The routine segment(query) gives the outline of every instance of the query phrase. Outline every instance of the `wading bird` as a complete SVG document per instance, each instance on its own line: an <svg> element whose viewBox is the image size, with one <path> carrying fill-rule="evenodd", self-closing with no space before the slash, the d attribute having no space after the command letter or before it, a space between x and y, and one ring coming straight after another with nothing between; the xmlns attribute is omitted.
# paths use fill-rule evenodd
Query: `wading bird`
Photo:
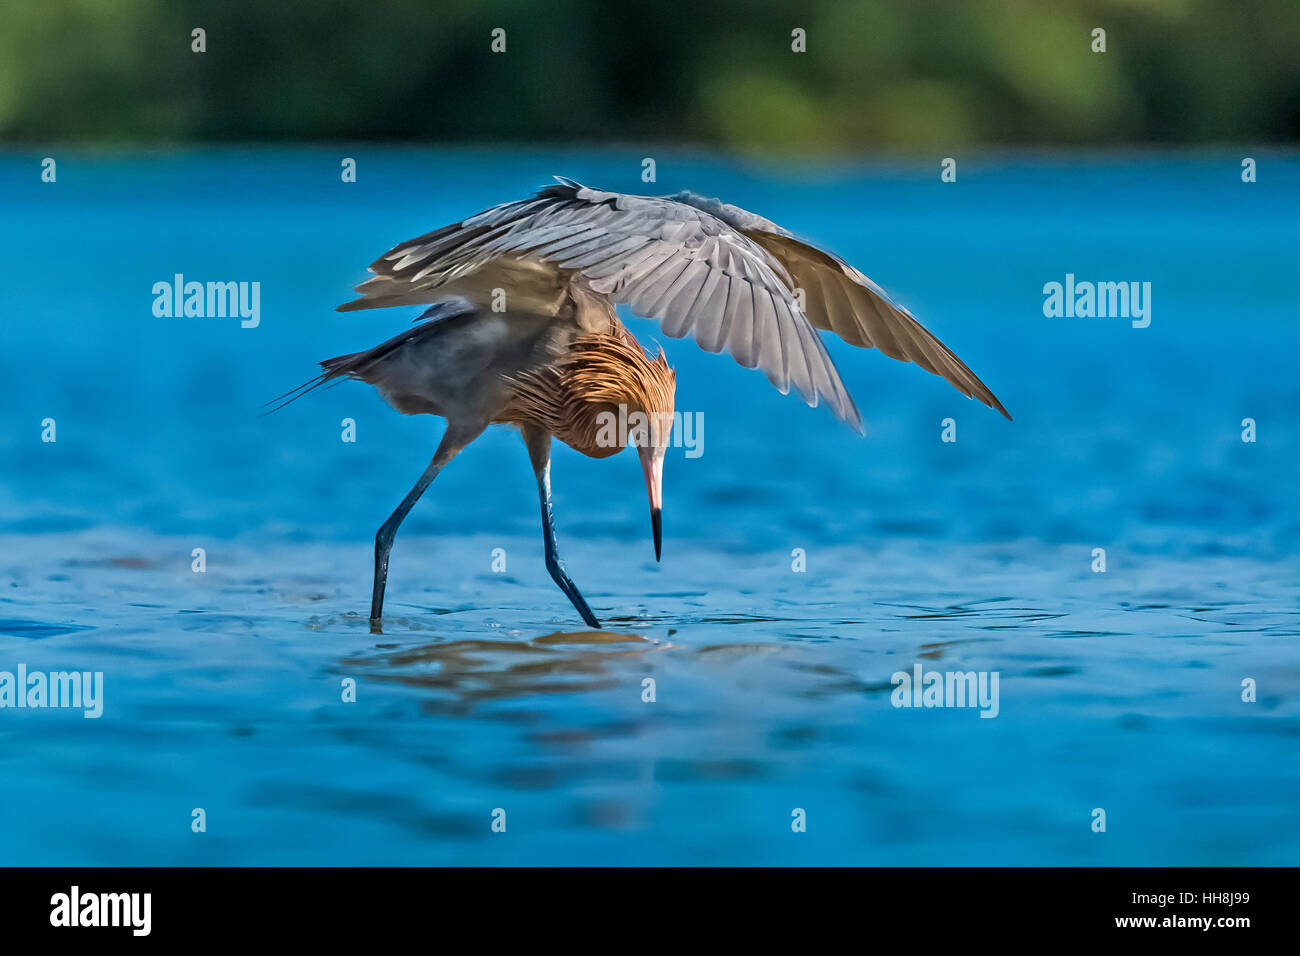
<svg viewBox="0 0 1300 956"><path fill-rule="evenodd" d="M949 349L857 269L751 212L688 192L666 197L647 197L596 190L559 177L531 198L504 204L398 245L371 265L374 275L356 288L361 297L339 306L340 311L433 303L413 328L373 348L320 362L323 374L282 397L286 403L327 381L347 377L370 383L398 412L443 416L447 427L427 470L376 534L371 628L380 629L389 555L398 526L443 467L491 424L506 423L519 427L538 481L547 571L591 628L600 626L558 557L552 511L549 461L552 436L591 458L607 457L628 443L638 448L647 486L656 559L661 553L662 467L674 405L675 378L662 351L650 358L616 316L617 304L660 322L667 337L691 336L709 353L726 349L743 367L759 367L784 394L794 387L812 407L823 401L861 434L862 421L816 330L829 330L853 346L873 348L942 376L963 393L1010 417L996 397ZM644 425L612 441L606 424L621 410L630 423L639 412Z"/></svg>

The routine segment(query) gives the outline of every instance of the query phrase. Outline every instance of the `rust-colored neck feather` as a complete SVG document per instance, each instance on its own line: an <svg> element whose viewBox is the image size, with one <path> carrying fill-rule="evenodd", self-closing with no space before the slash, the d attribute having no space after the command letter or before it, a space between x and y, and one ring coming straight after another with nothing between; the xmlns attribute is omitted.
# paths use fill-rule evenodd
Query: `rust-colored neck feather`
<svg viewBox="0 0 1300 956"><path fill-rule="evenodd" d="M510 401L496 421L539 427L585 455L601 459L621 450L622 445L610 440L609 415L618 422L622 405L624 422L636 411L655 422L670 422L674 407L675 377L662 350L653 359L647 356L631 335L592 333L579 336L554 364L507 378L513 392ZM666 441L666 432L655 440Z"/></svg>

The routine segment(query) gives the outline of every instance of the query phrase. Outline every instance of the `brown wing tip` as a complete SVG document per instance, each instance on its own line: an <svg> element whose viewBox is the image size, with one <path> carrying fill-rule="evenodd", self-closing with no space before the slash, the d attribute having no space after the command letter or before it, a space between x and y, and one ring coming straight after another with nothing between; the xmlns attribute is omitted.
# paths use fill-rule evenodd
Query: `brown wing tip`
<svg viewBox="0 0 1300 956"><path fill-rule="evenodd" d="M1009 421L1014 421L1011 415L997 398L990 391L986 399L981 397L985 404L999 413Z"/></svg>

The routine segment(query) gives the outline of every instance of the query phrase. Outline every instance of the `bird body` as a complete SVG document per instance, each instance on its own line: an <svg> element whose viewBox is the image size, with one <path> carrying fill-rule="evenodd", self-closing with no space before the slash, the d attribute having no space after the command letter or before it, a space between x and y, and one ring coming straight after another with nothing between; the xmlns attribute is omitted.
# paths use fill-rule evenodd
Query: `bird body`
<svg viewBox="0 0 1300 956"><path fill-rule="evenodd" d="M617 305L660 322L667 337L693 336L707 352L728 351L742 366L760 368L780 391L797 390L811 406L823 402L859 432L862 421L817 331L831 331L852 345L877 348L894 359L914 362L1010 418L991 391L943 344L856 268L751 212L688 192L669 197L644 197L594 190L560 178L529 199L506 203L396 246L370 266L375 275L357 287L362 296L339 307L340 311L433 303L413 327L373 348L323 361L321 376L281 398L293 400L320 384L346 376L372 384L398 412L442 415L448 424L432 462L377 534L371 625L379 630L389 553L398 526L444 465L494 422L519 427L538 481L547 568L589 626L600 626L558 559L550 494L550 441L553 436L588 457L603 458L634 444L645 472L657 559L661 549L662 464L671 429L676 379L662 351L650 357L617 317ZM626 421L638 412L645 425L614 438L602 424L619 415Z"/></svg>
<svg viewBox="0 0 1300 956"><path fill-rule="evenodd" d="M513 394L507 378L532 369L549 367L581 332L575 325L529 314L483 312L464 299L454 298L439 302L421 316L413 327L369 350L323 361L326 380L346 375L375 386L385 401L404 414L435 414L452 421L494 422Z"/></svg>
<svg viewBox="0 0 1300 956"><path fill-rule="evenodd" d="M649 359L633 336L612 313L595 329L578 321L572 312L555 317L532 314L483 312L459 296L439 302L421 316L413 328L369 350L324 360L321 383L345 376L372 384L389 405L406 414L435 414L462 425L508 424L549 434L590 458L605 458L623 448L603 438L604 415L637 410L659 422L672 419L675 378L663 353Z"/></svg>

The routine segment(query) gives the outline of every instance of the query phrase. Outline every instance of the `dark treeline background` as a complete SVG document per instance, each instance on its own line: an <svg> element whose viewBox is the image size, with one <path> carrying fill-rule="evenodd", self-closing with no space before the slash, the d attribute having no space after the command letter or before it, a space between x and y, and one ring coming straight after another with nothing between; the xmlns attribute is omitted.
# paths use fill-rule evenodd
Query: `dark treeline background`
<svg viewBox="0 0 1300 956"><path fill-rule="evenodd" d="M1300 3L1295 0L815 0L809 2L546 0L0 0L0 137L6 142L164 143L182 141L334 140L491 141L656 141L759 151L822 154L976 145L1182 144L1235 141L1288 142L1300 134ZM191 53L191 29L205 28L207 53ZM507 53L490 52L491 30L506 30ZM1105 28L1107 53L1092 53L1091 30ZM791 52L791 30L807 32L807 53Z"/></svg>

